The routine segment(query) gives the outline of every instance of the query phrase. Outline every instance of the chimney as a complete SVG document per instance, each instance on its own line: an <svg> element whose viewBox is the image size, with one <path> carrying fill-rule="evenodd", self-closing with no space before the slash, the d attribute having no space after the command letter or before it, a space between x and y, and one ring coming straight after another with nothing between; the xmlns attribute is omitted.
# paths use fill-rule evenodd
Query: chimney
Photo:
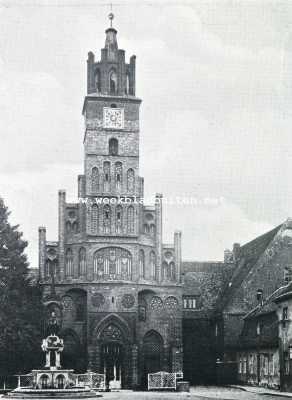
<svg viewBox="0 0 292 400"><path fill-rule="evenodd" d="M234 262L238 261L240 252L240 243L234 243L233 246L233 254Z"/></svg>
<svg viewBox="0 0 292 400"><path fill-rule="evenodd" d="M225 249L224 252L224 263L232 263L233 261L233 255L232 251L228 250L230 249Z"/></svg>
<svg viewBox="0 0 292 400"><path fill-rule="evenodd" d="M257 295L256 296L257 300L260 305L263 305L263 291L262 289L258 289L257 291Z"/></svg>

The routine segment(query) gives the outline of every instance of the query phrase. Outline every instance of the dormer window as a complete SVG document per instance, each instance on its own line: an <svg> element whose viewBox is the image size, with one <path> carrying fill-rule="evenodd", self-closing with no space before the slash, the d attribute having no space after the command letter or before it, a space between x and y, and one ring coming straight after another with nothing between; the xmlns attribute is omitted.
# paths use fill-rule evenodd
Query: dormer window
<svg viewBox="0 0 292 400"><path fill-rule="evenodd" d="M289 265L285 267L284 272L284 282L288 284L288 283L292 281L292 266L290 265Z"/></svg>
<svg viewBox="0 0 292 400"><path fill-rule="evenodd" d="M282 312L282 321L287 321L288 319L288 307L283 307Z"/></svg>

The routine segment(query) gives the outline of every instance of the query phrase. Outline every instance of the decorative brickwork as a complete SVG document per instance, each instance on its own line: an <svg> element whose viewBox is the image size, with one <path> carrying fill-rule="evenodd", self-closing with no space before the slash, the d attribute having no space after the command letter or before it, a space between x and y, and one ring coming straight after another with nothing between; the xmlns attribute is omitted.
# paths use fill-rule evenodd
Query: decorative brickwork
<svg viewBox="0 0 292 400"><path fill-rule="evenodd" d="M145 373L152 371L155 366L143 351L151 338L157 339L162 353L157 365L168 370L182 368L182 354L181 305L182 291L180 271L181 263L181 235L176 231L174 244L164 246L162 242L162 203L147 207L138 201L144 196L143 179L139 175L139 108L142 101L135 96L135 56L131 56L130 63L125 63L125 51L118 49L116 31L112 27L106 31L106 43L101 52L101 61L96 61L93 53L88 53L87 68L87 94L84 101L83 113L85 121L84 150L84 174L78 176L78 194L80 202L67 203L65 191L59 191L59 230L58 241L53 245L46 241L46 228L40 228L39 235L40 262L39 267L41 282L44 288L44 299L49 297L53 273L55 296L59 298L63 333L67 335L68 350L67 361L71 360L77 348L84 369L106 373L107 381L116 380L123 387L137 387L146 381ZM119 204L110 200L125 195L129 202ZM161 199L160 193L156 198Z"/></svg>

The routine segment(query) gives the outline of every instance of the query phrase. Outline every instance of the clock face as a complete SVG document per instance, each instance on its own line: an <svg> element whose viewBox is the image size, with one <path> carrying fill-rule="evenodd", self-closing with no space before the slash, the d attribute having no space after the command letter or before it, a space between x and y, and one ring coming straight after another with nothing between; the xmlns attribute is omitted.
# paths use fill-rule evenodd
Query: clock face
<svg viewBox="0 0 292 400"><path fill-rule="evenodd" d="M124 127L124 110L119 108L112 108L104 107L103 112L103 122L104 128L121 129L125 128Z"/></svg>

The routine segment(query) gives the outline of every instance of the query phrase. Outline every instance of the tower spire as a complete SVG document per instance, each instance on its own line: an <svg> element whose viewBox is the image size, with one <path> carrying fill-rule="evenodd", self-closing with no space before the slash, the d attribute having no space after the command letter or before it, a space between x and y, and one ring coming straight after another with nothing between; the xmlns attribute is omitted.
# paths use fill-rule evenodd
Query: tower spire
<svg viewBox="0 0 292 400"><path fill-rule="evenodd" d="M114 17L114 15L112 11L112 3L110 3L110 12L108 16L108 17L110 21L110 28L112 28L112 24Z"/></svg>
<svg viewBox="0 0 292 400"><path fill-rule="evenodd" d="M108 16L108 17L110 21L110 26L106 31L106 35L105 48L107 48L109 53L111 56L109 57L114 57L114 55L113 55L118 49L117 39L116 36L117 32L115 28L113 28L113 23L114 15L112 11L112 2L110 5L111 11Z"/></svg>

